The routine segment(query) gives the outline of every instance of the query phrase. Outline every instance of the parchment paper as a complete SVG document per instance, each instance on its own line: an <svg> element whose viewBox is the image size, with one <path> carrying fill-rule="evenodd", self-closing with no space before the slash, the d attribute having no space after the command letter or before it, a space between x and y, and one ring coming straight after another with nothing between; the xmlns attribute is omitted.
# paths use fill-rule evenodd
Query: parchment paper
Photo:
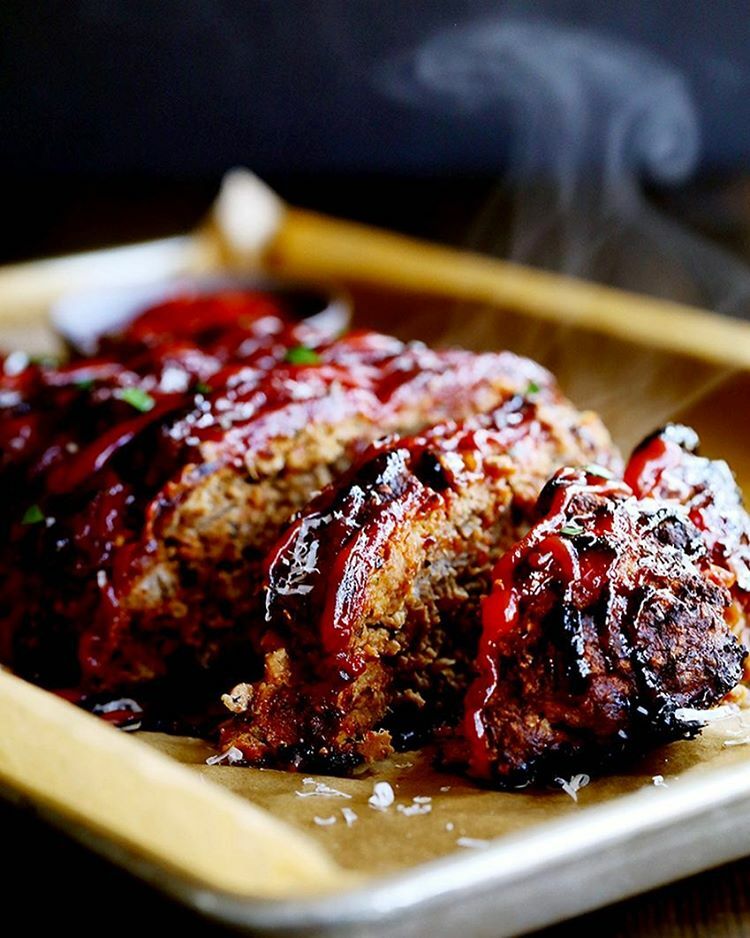
<svg viewBox="0 0 750 938"><path fill-rule="evenodd" d="M404 753L357 777L348 779L317 776L313 779L351 797L309 795L316 787L301 774L204 764L213 751L200 740L146 733L139 734L144 741L186 764L205 777L254 802L318 840L343 867L367 874L389 873L460 850L483 849L483 842L560 818L579 814L592 807L643 788L652 788L665 799L684 779L744 761L750 771L750 712L746 711L707 728L700 739L675 743L650 753L627 771L596 779L577 791L577 802L559 786L545 790L506 793L488 790L465 779L432 769L430 751ZM393 805L383 811L371 807L368 802L378 781L389 781L396 797ZM347 824L342 808L354 812L356 819ZM414 812L414 805L423 810L429 805L429 811ZM415 797L432 801L414 802Z"/></svg>

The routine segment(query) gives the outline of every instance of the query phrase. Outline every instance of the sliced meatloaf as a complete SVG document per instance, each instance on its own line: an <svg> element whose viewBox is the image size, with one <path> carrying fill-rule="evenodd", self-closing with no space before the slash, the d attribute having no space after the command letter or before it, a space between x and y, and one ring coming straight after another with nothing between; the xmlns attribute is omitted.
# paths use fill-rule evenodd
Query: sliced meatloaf
<svg viewBox="0 0 750 938"><path fill-rule="evenodd" d="M533 387L540 396L556 394L552 377L536 364L508 353L435 352L418 343L405 344L377 333L358 333L334 341L308 323L294 323L262 304L240 313L232 296L232 315L222 318L215 309L195 310L187 300L173 332L165 331L163 310L146 314L121 336L102 342L97 355L57 367L4 363L0 418L3 548L0 552L0 657L21 672L48 685L79 685L88 690L115 689L223 663L246 674L257 656L258 600L263 555L292 513L348 465L359 448L388 432L416 430L437 420L460 418L492 408L510 394Z"/></svg>
<svg viewBox="0 0 750 938"><path fill-rule="evenodd" d="M730 596L712 563L700 533L680 507L650 499L638 500L626 483L603 480L596 471L562 469L546 486L539 500L539 521L499 562L493 573L493 590L483 605L483 627L478 658L478 675L467 694L461 744L447 747L447 758L465 762L471 775L503 787L521 787L576 773L586 773L659 742L695 735L703 725L703 711L719 702L739 681L745 652L724 620Z"/></svg>
<svg viewBox="0 0 750 938"><path fill-rule="evenodd" d="M638 496L658 498L670 504L682 506L700 532L712 563L724 573L724 579L732 597L732 605L728 614L733 630L746 646L750 648L750 518L731 470L725 461L708 459L699 454L700 439L692 428L672 424L658 431L646 439L633 453L626 470L625 479ZM744 681L750 681L750 660L746 659Z"/></svg>
<svg viewBox="0 0 750 938"><path fill-rule="evenodd" d="M511 396L489 414L435 427L418 436L386 440L368 449L342 481L330 486L300 514L268 556L266 583L265 671L261 681L240 683L224 700L235 715L223 729L223 746L239 748L248 763L334 769L373 759L390 750L392 734L417 728L428 736L438 724L454 720L471 674L478 635L478 603L490 585L490 572L497 557L524 531L537 494L555 467L568 462L599 462L616 467L618 461L606 431L596 416L578 412L558 394L535 389L532 393Z"/></svg>

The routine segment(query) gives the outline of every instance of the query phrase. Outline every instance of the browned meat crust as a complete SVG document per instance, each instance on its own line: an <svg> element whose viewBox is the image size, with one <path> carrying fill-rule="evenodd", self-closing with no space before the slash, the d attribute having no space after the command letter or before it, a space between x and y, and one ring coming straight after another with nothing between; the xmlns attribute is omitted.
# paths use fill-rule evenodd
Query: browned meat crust
<svg viewBox="0 0 750 938"><path fill-rule="evenodd" d="M699 438L693 429L679 425L669 425L647 438L634 452L626 470L625 479L639 497L652 497L682 506L701 533L713 564L725 573L725 582L732 594L732 605L727 620L746 647L750 647L750 518L744 506L742 496L729 466L722 460L711 460L699 455ZM750 657L745 662L744 682L750 681Z"/></svg>
<svg viewBox="0 0 750 938"><path fill-rule="evenodd" d="M582 470L563 469L548 483L539 499L539 522L501 559L493 574L493 591L484 604L477 677L466 698L463 745L448 747L447 758L463 757L471 774L505 787L520 787L598 768L606 762L662 741L694 735L703 724L695 710L714 706L740 679L744 652L724 620L729 594L716 575L698 530L678 507L635 498L628 486Z"/></svg>
<svg viewBox="0 0 750 938"><path fill-rule="evenodd" d="M385 441L368 451L341 483L332 486L302 512L269 556L266 594L265 675L261 682L236 686L225 702L238 715L223 728L223 746L239 748L248 762L311 768L338 768L387 753L392 733L405 725L429 735L439 723L453 720L470 676L477 640L479 599L487 590L494 560L524 530L534 498L552 470L563 463L597 461L617 466L617 458L605 429L593 414L582 414L548 388L528 396L513 396L491 414L456 425L440 425L418 437Z"/></svg>

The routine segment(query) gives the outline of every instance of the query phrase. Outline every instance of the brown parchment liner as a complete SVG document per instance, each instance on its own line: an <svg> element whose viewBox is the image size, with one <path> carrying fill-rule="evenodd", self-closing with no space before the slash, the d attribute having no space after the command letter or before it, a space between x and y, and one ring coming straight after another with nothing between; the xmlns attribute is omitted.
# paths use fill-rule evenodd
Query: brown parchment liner
<svg viewBox="0 0 750 938"><path fill-rule="evenodd" d="M204 765L212 750L199 740L143 733L143 738L157 749L193 767L195 771L265 809L316 840L342 867L368 876L393 872L461 850L483 849L484 842L565 817L579 815L590 808L644 788L655 788L663 798L684 779L750 760L750 714L742 714L707 729L700 740L676 743L653 752L622 773L594 779L577 791L577 802L559 786L541 790L506 793L483 789L464 778L433 770L429 752L404 753L357 777L348 779L314 776L315 780L352 797L348 799L328 796L299 797L298 792L309 793L315 786L302 784L305 776L271 770L248 770L236 767ZM395 793L394 805L385 810L374 809L368 802L377 781L389 781ZM412 807L414 798L431 798L429 813L404 815L397 806ZM357 818L349 827L342 813L343 807L355 812ZM335 817L334 824L320 825L314 818L324 821Z"/></svg>

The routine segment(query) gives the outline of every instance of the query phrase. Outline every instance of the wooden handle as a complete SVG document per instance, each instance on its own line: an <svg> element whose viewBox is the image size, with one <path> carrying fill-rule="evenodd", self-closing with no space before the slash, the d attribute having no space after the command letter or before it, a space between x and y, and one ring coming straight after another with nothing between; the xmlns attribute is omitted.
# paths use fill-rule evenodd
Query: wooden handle
<svg viewBox="0 0 750 938"><path fill-rule="evenodd" d="M716 363L750 368L750 324L691 307L632 293L475 254L443 247L347 221L289 208L265 255L264 262L270 272L294 279L338 280L487 304L488 308L513 311L558 324L565 324Z"/></svg>
<svg viewBox="0 0 750 938"><path fill-rule="evenodd" d="M245 896L278 896L326 891L351 884L353 876L341 870L312 840L228 791L205 780L195 772L60 699L0 670L0 780L29 798L144 857L202 885Z"/></svg>
<svg viewBox="0 0 750 938"><path fill-rule="evenodd" d="M28 325L42 321L47 307L62 294L79 290L142 284L180 274L200 274L227 267L242 271L259 264L270 273L291 280L334 281L451 298L455 300L486 304L489 312L507 310L559 325L566 325L735 368L750 368L750 323L723 317L693 307L628 292L484 256L440 246L355 223L289 207L279 214L277 226L266 240L265 250L248 253L237 249L235 236L212 218L193 234L149 243L0 268L0 320L5 324Z"/></svg>

